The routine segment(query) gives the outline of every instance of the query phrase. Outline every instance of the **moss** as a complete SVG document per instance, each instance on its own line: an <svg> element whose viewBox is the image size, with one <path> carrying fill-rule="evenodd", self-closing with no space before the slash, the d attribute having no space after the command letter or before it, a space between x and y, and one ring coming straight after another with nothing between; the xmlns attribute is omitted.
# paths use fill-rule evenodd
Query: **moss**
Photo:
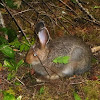
<svg viewBox="0 0 100 100"><path fill-rule="evenodd" d="M83 87L83 89L87 99L90 100L99 100L100 96L100 85L99 87L100 83L99 81L92 81L88 80L86 83L86 86Z"/></svg>
<svg viewBox="0 0 100 100"><path fill-rule="evenodd" d="M49 88L45 86L41 87L43 88L44 88L42 93L39 92L41 92L41 88L40 87L40 91L35 95L34 99L37 100L53 100L51 94L49 92Z"/></svg>

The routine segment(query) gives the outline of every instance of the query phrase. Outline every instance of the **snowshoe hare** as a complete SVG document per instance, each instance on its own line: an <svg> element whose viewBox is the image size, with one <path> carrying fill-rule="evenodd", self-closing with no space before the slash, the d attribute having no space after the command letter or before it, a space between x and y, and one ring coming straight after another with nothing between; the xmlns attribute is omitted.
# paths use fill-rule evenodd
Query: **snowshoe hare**
<svg viewBox="0 0 100 100"><path fill-rule="evenodd" d="M59 37L59 38L52 40L50 40L49 32L45 26L44 22L40 21L42 22L37 23L35 30L35 31L37 34L39 40L37 42L33 47L32 46L26 56L26 61L29 65L30 63L37 74L38 73L42 76L48 79L58 79L59 77L63 77L77 74L81 74L89 70L89 69L91 65L91 51L89 47L80 39L76 37L72 36ZM68 63L64 64L65 63L54 63L53 60L58 57L62 57L66 56L69 56Z"/></svg>

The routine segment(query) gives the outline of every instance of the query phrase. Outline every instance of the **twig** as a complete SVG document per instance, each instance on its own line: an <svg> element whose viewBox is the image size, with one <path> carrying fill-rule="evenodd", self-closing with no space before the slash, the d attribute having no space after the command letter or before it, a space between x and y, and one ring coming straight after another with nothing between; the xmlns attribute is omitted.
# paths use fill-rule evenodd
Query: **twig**
<svg viewBox="0 0 100 100"><path fill-rule="evenodd" d="M49 3L50 6L53 7L64 10L66 10L66 8L57 6L52 3L53 4Z"/></svg>
<svg viewBox="0 0 100 100"><path fill-rule="evenodd" d="M26 19L24 15L24 18L21 14L20 16L23 20L27 20L25 21L27 22L32 26L30 27L34 26L34 22L33 24L32 21L27 18Z"/></svg>
<svg viewBox="0 0 100 100"><path fill-rule="evenodd" d="M0 13L0 24L1 24L4 29L5 27L5 25L3 17L1 13L1 10Z"/></svg>
<svg viewBox="0 0 100 100"><path fill-rule="evenodd" d="M26 9L28 10L21 11L17 13L13 14L13 16L14 16L27 12L32 10L34 9Z"/></svg>
<svg viewBox="0 0 100 100"><path fill-rule="evenodd" d="M50 75L45 67L40 59L38 55L36 55L38 59L39 60L41 65L42 65L49 76L50 76Z"/></svg>
<svg viewBox="0 0 100 100"><path fill-rule="evenodd" d="M10 82L2 76L0 77L9 84L12 85L12 83Z"/></svg>
<svg viewBox="0 0 100 100"><path fill-rule="evenodd" d="M100 22L99 21L95 22L92 20L82 17L81 18L87 21L95 24L99 26L100 26Z"/></svg>
<svg viewBox="0 0 100 100"><path fill-rule="evenodd" d="M37 18L39 17L39 13L34 7L29 4L24 0L22 0L23 2L31 8L36 12ZM37 20L36 19L36 21L37 21Z"/></svg>
<svg viewBox="0 0 100 100"><path fill-rule="evenodd" d="M69 83L72 85L81 84L85 82L86 81L82 81L82 82L73 83Z"/></svg>
<svg viewBox="0 0 100 100"><path fill-rule="evenodd" d="M95 18L89 13L88 9L84 8L80 2L78 1L80 0L76 0L76 1L78 5L82 10L83 11L89 16L89 18L95 21Z"/></svg>
<svg viewBox="0 0 100 100"><path fill-rule="evenodd" d="M88 9L84 8L80 2L78 1L80 0L76 0L76 1L78 5L84 13L86 13L92 22L96 24L100 25L100 22L95 19L89 12Z"/></svg>
<svg viewBox="0 0 100 100"><path fill-rule="evenodd" d="M39 13L34 7L29 4L24 0L22 0L24 3L34 10L37 14L38 16Z"/></svg>
<svg viewBox="0 0 100 100"><path fill-rule="evenodd" d="M21 80L16 77L14 78L21 83L21 84L25 86L25 85Z"/></svg>
<svg viewBox="0 0 100 100"><path fill-rule="evenodd" d="M71 34L68 29L67 29L59 19L60 18L57 18L56 14L52 11L48 5L43 1L45 0L42 0L43 4L45 4L51 13L55 16L58 21L65 29L69 34Z"/></svg>
<svg viewBox="0 0 100 100"><path fill-rule="evenodd" d="M65 5L65 7L69 9L73 14L77 16L77 13L70 7L61 0L57 0L60 2L64 5Z"/></svg>

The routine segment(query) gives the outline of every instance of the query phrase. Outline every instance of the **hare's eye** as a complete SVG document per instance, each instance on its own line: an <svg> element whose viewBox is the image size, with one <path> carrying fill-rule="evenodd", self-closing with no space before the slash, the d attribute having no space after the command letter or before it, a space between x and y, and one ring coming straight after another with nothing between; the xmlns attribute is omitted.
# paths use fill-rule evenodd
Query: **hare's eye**
<svg viewBox="0 0 100 100"><path fill-rule="evenodd" d="M32 55L37 56L37 54L35 53Z"/></svg>

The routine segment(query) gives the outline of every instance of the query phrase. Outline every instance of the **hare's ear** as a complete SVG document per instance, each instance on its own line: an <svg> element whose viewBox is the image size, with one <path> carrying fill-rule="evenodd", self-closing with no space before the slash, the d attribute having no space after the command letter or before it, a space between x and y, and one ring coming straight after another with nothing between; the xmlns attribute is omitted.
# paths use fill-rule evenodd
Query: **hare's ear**
<svg viewBox="0 0 100 100"><path fill-rule="evenodd" d="M40 42L41 48L45 48L46 44L49 42L50 36L48 31L43 22L39 22L41 23L38 23L38 29L37 34Z"/></svg>

